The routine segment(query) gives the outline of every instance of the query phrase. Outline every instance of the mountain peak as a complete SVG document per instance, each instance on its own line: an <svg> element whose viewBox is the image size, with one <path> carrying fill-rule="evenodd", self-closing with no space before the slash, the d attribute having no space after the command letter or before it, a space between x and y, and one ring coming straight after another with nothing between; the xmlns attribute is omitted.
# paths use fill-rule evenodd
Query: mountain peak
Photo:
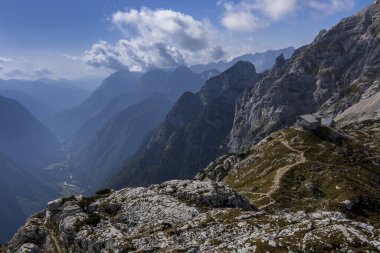
<svg viewBox="0 0 380 253"><path fill-rule="evenodd" d="M285 65L286 61L284 55L282 54L278 56L275 61L274 68L280 68Z"/></svg>
<svg viewBox="0 0 380 253"><path fill-rule="evenodd" d="M173 72L174 73L180 73L178 74L182 73L186 73L189 72L193 73L193 71L191 69L184 65L181 65L176 68L175 69Z"/></svg>
<svg viewBox="0 0 380 253"><path fill-rule="evenodd" d="M228 75L234 74L238 74L242 76L242 77L251 76L253 75L251 74L257 74L256 69L253 63L246 61L239 61L236 63L230 68L223 73L226 73Z"/></svg>

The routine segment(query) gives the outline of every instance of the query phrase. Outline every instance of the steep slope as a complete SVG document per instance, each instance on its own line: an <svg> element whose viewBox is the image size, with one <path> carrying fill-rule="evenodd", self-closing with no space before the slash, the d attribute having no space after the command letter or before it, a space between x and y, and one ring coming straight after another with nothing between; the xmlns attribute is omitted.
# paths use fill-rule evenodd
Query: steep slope
<svg viewBox="0 0 380 253"><path fill-rule="evenodd" d="M355 15L344 19L328 31L322 31L311 44L297 50L290 60L278 59L276 66L271 70L269 74L248 91L239 101L235 115L234 126L231 132L228 145L230 151L234 152L249 148L250 144L261 139L273 131L289 126L294 122L297 115L301 114L317 112L328 115L335 116L350 106L376 93L379 88L380 58L380 3L371 5Z"/></svg>
<svg viewBox="0 0 380 253"><path fill-rule="evenodd" d="M56 158L57 152L61 150L55 137L45 126L32 116L28 110L19 103L17 101L0 96L0 117L1 121L0 126L0 152L5 154L24 167L28 169L39 168L48 164L51 159Z"/></svg>
<svg viewBox="0 0 380 253"><path fill-rule="evenodd" d="M132 91L136 82L140 78L141 74L127 71L120 71L111 75L102 82L101 86L92 93L89 98L82 102L79 106L69 109L57 114L49 125L58 136L66 140L73 136L80 126L88 120L95 116L100 111L113 99L118 95Z"/></svg>
<svg viewBox="0 0 380 253"><path fill-rule="evenodd" d="M380 251L379 236L379 227L349 219L342 213L329 211L305 212L286 212L282 211L275 213L259 212L252 207L247 200L227 186L209 181L180 181L176 180L144 188L129 188L114 192L110 191L103 191L92 197L75 196L50 202L46 209L31 217L26 223L2 249L3 252L64 252L71 251L80 253L91 252L97 253L104 252L234 252L375 252Z"/></svg>
<svg viewBox="0 0 380 253"><path fill-rule="evenodd" d="M184 66L178 66L174 71L168 72L156 69L148 72L143 76L136 86L136 90L137 96L141 99L147 98L156 93L161 93L166 95L168 99L174 102L186 91L194 92L198 91L205 80L204 80L200 74L196 74L190 69Z"/></svg>
<svg viewBox="0 0 380 253"><path fill-rule="evenodd" d="M7 98L13 99L19 102L25 107L39 120L44 123L48 122L48 121L53 114L53 110L47 105L20 91L14 90L0 90L0 95L1 95Z"/></svg>
<svg viewBox="0 0 380 253"><path fill-rule="evenodd" d="M336 117L336 121L341 125L348 125L354 122L358 123L369 120L380 119L380 92L365 99L363 99L359 102L348 108Z"/></svg>
<svg viewBox="0 0 380 253"><path fill-rule="evenodd" d="M63 85L59 83L52 81L48 83L41 81L14 80L13 80L0 80L0 90L16 90L22 92L39 101L49 106L55 113L77 105L89 96L89 92L77 87L70 85Z"/></svg>
<svg viewBox="0 0 380 253"><path fill-rule="evenodd" d="M342 212L350 217L380 225L380 138L380 131L373 125L373 129L352 130L354 129L334 130L325 127L312 132L296 128L290 128L273 133L245 153L224 156L212 163L201 173L196 178L201 179L209 179L226 183L248 198L252 204L260 208L274 211L285 209L295 211L301 210L309 212L319 210L332 210Z"/></svg>
<svg viewBox="0 0 380 253"><path fill-rule="evenodd" d="M231 68L219 75L208 80L199 92L195 94L187 92L179 99L172 109L146 149L133 156L114 178L111 184L117 187L128 185L146 185L176 178L191 178L204 166L216 157L220 152L220 146L230 131L232 126L236 98L247 88L253 85L262 75L256 73L254 65L247 62L239 62Z"/></svg>
<svg viewBox="0 0 380 253"><path fill-rule="evenodd" d="M47 201L55 196L50 188L43 185L30 174L25 171L13 161L4 155L0 153L0 228L1 226L0 235L0 240L1 242L9 238L15 233L17 228L25 222L26 217L39 210L45 205Z"/></svg>
<svg viewBox="0 0 380 253"><path fill-rule="evenodd" d="M279 55L283 54L286 59L291 57L295 50L292 46L284 49L276 50L269 50L261 53L249 54L243 55L235 58L229 61L222 61L206 64L194 65L190 67L194 72L199 73L209 69L214 69L222 72L233 66L235 64L240 61L246 61L250 62L255 65L257 72L261 73L268 69L272 67L276 59Z"/></svg>
<svg viewBox="0 0 380 253"><path fill-rule="evenodd" d="M172 104L164 95L158 94L131 106L113 116L100 130L72 159L72 171L82 180L84 185L89 186L94 189L98 188L103 183L120 168L124 161L135 152L141 143L145 135L157 127L164 119Z"/></svg>
<svg viewBox="0 0 380 253"><path fill-rule="evenodd" d="M171 72L160 70L152 70L142 75L140 79L136 83L134 89L129 92L119 95L114 98L93 117L84 123L78 130L73 139L72 147L74 154L78 149L84 147L80 144L86 144L101 128L102 126L118 112L123 110L134 104L146 99L156 93L163 94L173 104L181 94L187 91L195 92L199 90L204 81L202 77L207 75L204 72L203 76L193 73L189 68L182 66Z"/></svg>

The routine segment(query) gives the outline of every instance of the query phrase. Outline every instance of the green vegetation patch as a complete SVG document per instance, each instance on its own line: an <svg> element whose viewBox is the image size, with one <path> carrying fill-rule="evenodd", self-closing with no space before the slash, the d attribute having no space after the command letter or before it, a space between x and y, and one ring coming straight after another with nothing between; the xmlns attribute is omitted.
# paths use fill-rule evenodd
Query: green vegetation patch
<svg viewBox="0 0 380 253"><path fill-rule="evenodd" d="M251 155L258 159L252 159L237 171L233 171L225 178L224 182L230 185L236 190L250 199L253 205L258 207L267 205L267 209L283 209L312 211L321 210L335 210L344 212L351 217L362 217L376 220L380 213L380 169L379 164L380 152L378 152L376 143L380 141L380 137L376 140L371 140L372 145L365 145L374 134L368 129L357 132L348 129L342 133L328 128L322 128L316 131L307 131L295 128L289 128L272 134L266 143L254 147L251 151ZM279 186L272 193L270 190L275 181L276 175L280 180ZM279 174L280 169L285 172ZM304 160L300 160L303 154Z"/></svg>

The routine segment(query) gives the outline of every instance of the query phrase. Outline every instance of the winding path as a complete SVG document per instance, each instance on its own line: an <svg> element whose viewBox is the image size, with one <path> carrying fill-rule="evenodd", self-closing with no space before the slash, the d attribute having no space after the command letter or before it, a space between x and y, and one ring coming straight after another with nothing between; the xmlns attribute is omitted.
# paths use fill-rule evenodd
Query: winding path
<svg viewBox="0 0 380 253"><path fill-rule="evenodd" d="M270 203L263 206L260 206L259 209L261 209L271 205L275 203L275 202L271 197L272 194L280 188L281 181L284 175L295 166L306 162L306 157L305 159L304 151L301 151L297 150L290 146L288 142L282 141L281 144L282 144L290 150L299 154L296 162L290 165L287 165L278 169L274 178L273 183L269 191L265 193L261 193L262 197L256 200L260 200L264 198L268 198L270 199Z"/></svg>
<svg viewBox="0 0 380 253"><path fill-rule="evenodd" d="M46 228L48 232L48 236L51 241L52 241L53 245L52 245L55 251L59 252L57 253L62 253L60 246L56 237L54 231L52 231L49 227L48 229L45 225L45 229Z"/></svg>

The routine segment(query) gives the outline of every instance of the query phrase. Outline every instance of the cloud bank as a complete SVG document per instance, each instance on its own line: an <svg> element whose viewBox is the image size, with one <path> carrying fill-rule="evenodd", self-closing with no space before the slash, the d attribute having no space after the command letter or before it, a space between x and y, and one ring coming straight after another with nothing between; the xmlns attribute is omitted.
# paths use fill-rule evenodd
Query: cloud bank
<svg viewBox="0 0 380 253"><path fill-rule="evenodd" d="M316 11L325 15L331 15L341 11L351 10L354 6L355 4L355 0L331 0L325 1L309 0L307 3L310 8Z"/></svg>
<svg viewBox="0 0 380 253"><path fill-rule="evenodd" d="M100 41L92 46L91 49L86 51L84 57L85 62L93 66L110 68L115 70L126 69L134 71L142 71L153 68L172 68L179 65L193 63L201 61L219 60L223 57L225 53L218 42L219 34L207 20L196 20L191 16L178 12L170 10L152 10L148 8L143 8L139 10L132 9L124 12L119 11L113 14L112 18L112 22L123 34L125 38L121 39L114 46L104 41Z"/></svg>
<svg viewBox="0 0 380 253"><path fill-rule="evenodd" d="M239 32L251 32L261 28L264 28L269 26L275 22L281 21L295 14L300 10L307 11L311 11L316 15L328 16L341 11L351 10L354 6L356 0L274 0L242 0L236 3L232 1L222 0L217 3L225 8L221 21L225 28L232 31Z"/></svg>
<svg viewBox="0 0 380 253"><path fill-rule="evenodd" d="M198 20L189 15L176 11L164 9L153 10L148 8L132 9L113 13L111 20L113 26L122 32L122 38L112 45L106 41L99 41L91 46L89 50L85 51L83 59L85 63L95 67L100 67L115 70L127 69L133 71L145 71L153 68L170 69L183 64L188 65L220 60L243 53L255 52L251 34L255 31L268 28L275 22L284 22L295 17L300 13L326 16L341 11L352 9L356 0L242 0L238 1L220 0L217 5L223 10L219 20L224 29L218 29L208 20ZM240 36L242 34L248 34L248 36Z"/></svg>

